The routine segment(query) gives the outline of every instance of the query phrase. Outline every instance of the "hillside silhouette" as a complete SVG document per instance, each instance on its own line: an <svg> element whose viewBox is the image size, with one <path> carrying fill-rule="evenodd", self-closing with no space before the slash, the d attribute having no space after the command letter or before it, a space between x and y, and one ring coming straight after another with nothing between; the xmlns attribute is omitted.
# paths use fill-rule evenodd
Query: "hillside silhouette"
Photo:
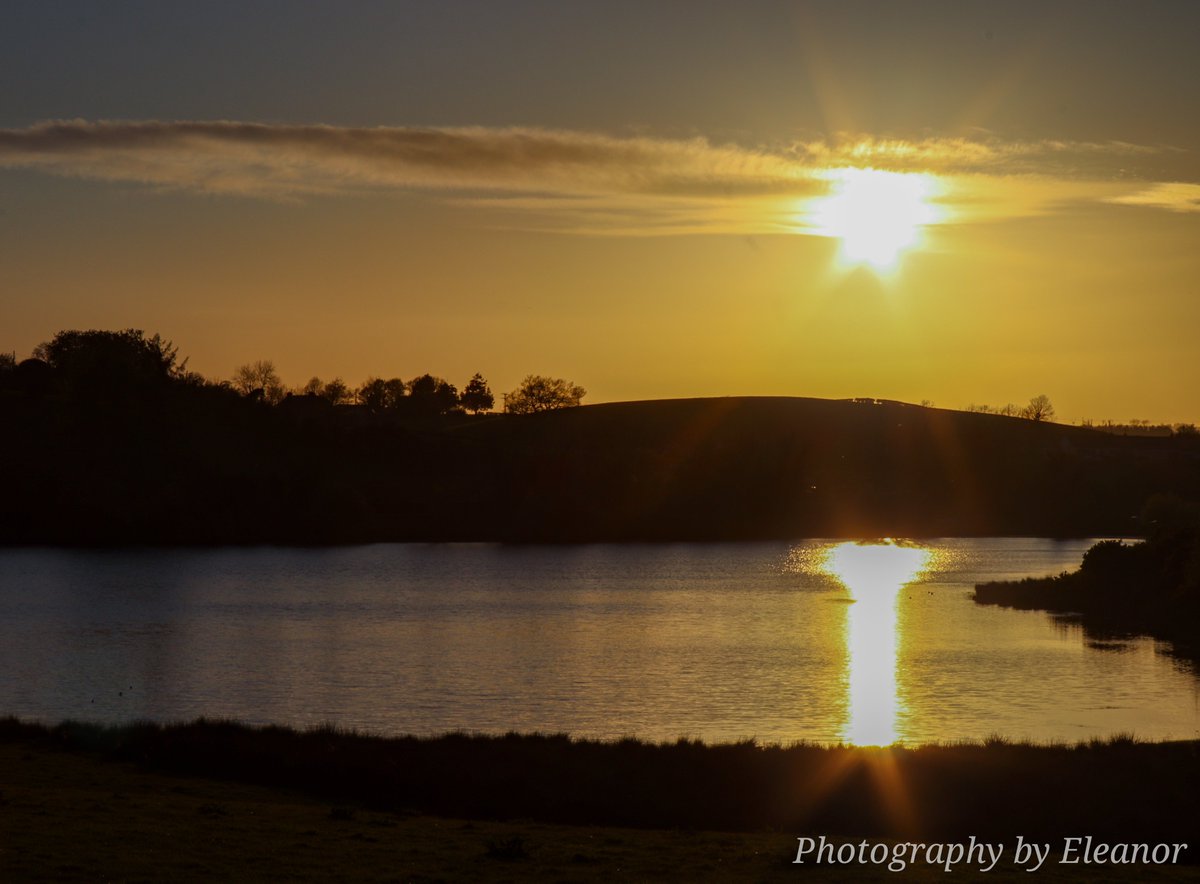
<svg viewBox="0 0 1200 884"><path fill-rule="evenodd" d="M493 484L513 532L573 539L739 539L810 536L1090 535L1139 534L1138 514L1146 496L1162 489L1194 494L1200 474L1200 447L1181 439L1124 439L1080 429L1001 416L964 413L875 400L836 401L798 398L733 397L605 404L545 414L533 419L462 428L464 439L492 457Z"/></svg>
<svg viewBox="0 0 1200 884"><path fill-rule="evenodd" d="M168 344L136 335L136 349L149 347L152 359L76 355L67 347L54 365L35 359L9 365L0 380L0 451L7 473L0 531L4 543L113 544L318 543L386 541L639 541L759 539L810 536L925 536L974 535L1131 536L1144 533L1137 517L1146 498L1161 491L1200 498L1200 448L1195 437L1127 437L1000 415L950 411L885 401L742 397L648 401L580 406L524 415L379 413L310 396L292 396L275 406L183 371Z"/></svg>

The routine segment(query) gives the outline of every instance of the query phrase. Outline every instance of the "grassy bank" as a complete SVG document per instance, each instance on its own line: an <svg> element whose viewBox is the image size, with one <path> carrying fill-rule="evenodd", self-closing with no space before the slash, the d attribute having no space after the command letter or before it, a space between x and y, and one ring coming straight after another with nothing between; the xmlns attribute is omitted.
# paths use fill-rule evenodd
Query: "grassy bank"
<svg viewBox="0 0 1200 884"><path fill-rule="evenodd" d="M1067 746L1037 746L996 740L981 744L878 749L800 745L788 747L735 744L600 742L541 735L472 736L455 734L434 738L384 738L329 729L303 731L206 721L167 726L149 724L109 727L71 723L48 727L7 719L0 722L0 742L136 764L144 770L288 789L328 803L359 806L380 813L416 813L474 819L535 821L539 823L698 830L759 831L935 841L976 837L1012 841L1018 835L1047 841L1084 833L1112 841L1194 841L1200 816L1200 741L1144 745L1124 739Z"/></svg>
<svg viewBox="0 0 1200 884"><path fill-rule="evenodd" d="M497 881L726 880L780 880L791 868L785 862L792 839L769 834L735 835L554 826L539 823L450 819L410 813L386 813L321 801L295 791L158 773L84 753L64 752L36 743L0 742L0 881L376 881L380 882Z"/></svg>
<svg viewBox="0 0 1200 884"><path fill-rule="evenodd" d="M36 736L32 741L0 742L0 879L6 882L45 881L506 881L518 882L697 881L944 881L947 875L940 867L912 866L899 874L870 866L795 866L796 834L789 832L747 833L555 825L530 821L467 820L398 812L383 812L321 801L296 791L155 772L91 754L55 749ZM1198 866L1107 867L1103 880L1138 882L1200 881ZM1096 869L1046 864L1035 877L1040 882L1097 879ZM1028 881L1031 875L1004 862L985 876L989 882ZM958 871L954 878L972 880L971 872Z"/></svg>

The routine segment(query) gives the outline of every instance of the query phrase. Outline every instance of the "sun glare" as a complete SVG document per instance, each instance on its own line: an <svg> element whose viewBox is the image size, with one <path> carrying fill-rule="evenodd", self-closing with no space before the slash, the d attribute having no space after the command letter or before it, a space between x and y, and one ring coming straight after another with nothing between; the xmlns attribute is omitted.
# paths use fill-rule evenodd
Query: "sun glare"
<svg viewBox="0 0 1200 884"><path fill-rule="evenodd" d="M816 233L840 239L842 259L849 264L868 264L878 269L886 269L895 265L901 255L919 243L922 227L937 220L937 210L930 201L934 193L934 179L929 175L849 168L833 170L828 174L832 191L815 204L809 223Z"/></svg>

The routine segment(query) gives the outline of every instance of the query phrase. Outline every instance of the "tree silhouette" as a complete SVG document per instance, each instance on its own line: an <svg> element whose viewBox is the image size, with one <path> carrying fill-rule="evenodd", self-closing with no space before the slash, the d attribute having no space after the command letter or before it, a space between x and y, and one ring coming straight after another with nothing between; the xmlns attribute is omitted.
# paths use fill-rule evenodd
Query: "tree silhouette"
<svg viewBox="0 0 1200 884"><path fill-rule="evenodd" d="M339 377L336 377L324 385L321 393L322 397L326 399L335 405L348 404L353 401L353 392L345 382Z"/></svg>
<svg viewBox="0 0 1200 884"><path fill-rule="evenodd" d="M157 335L147 338L141 330L127 329L122 331L76 330L61 331L52 339L37 346L33 352L34 359L48 365L53 371L55 385L70 395L94 401L138 398L153 389L161 389L184 373L184 365L177 362L177 348Z"/></svg>
<svg viewBox="0 0 1200 884"><path fill-rule="evenodd" d="M286 392L272 361L268 360L260 360L237 367L232 380L233 387L244 395L249 396L259 393L267 403L276 404L283 399Z"/></svg>
<svg viewBox="0 0 1200 884"><path fill-rule="evenodd" d="M406 383L398 378L394 378L386 380L379 378L368 378L358 390L355 395L357 402L372 412L377 413L397 408L401 405L406 393Z"/></svg>
<svg viewBox="0 0 1200 884"><path fill-rule="evenodd" d="M467 410L475 414L492 409L494 405L494 396L487 383L480 373L476 373L467 384L460 397L461 404Z"/></svg>
<svg viewBox="0 0 1200 884"><path fill-rule="evenodd" d="M322 382L319 377L314 376L302 387L295 391L302 395L315 396L324 399L333 405L348 404L354 400L355 394L344 382L339 376L327 383Z"/></svg>
<svg viewBox="0 0 1200 884"><path fill-rule="evenodd" d="M519 414L527 414L569 407L578 406L586 391L583 387L564 379L533 375L528 375L519 387L505 396L505 410L510 413Z"/></svg>
<svg viewBox="0 0 1200 884"><path fill-rule="evenodd" d="M425 374L411 380L408 385L410 407L419 414L430 415L447 413L457 408L459 404L457 388L443 379L429 374Z"/></svg>
<svg viewBox="0 0 1200 884"><path fill-rule="evenodd" d="M1021 411L1020 416L1033 421L1051 421L1055 416L1055 410L1048 396L1044 394L1039 394L1031 399L1028 405Z"/></svg>

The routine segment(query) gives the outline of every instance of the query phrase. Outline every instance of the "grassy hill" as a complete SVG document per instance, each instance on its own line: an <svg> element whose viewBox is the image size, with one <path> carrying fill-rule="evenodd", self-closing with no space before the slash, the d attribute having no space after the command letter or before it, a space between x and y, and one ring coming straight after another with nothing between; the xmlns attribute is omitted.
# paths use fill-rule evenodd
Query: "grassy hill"
<svg viewBox="0 0 1200 884"><path fill-rule="evenodd" d="M510 536L573 539L714 539L813 536L1136 533L1134 517L1150 492L1198 488L1200 447L1175 444L1178 440L1123 439L1075 428L991 415L958 412L871 400L839 401L792 398L737 397L605 404L463 428L488 466L480 482L490 489Z"/></svg>
<svg viewBox="0 0 1200 884"><path fill-rule="evenodd" d="M1200 498L1200 447L1193 438L1136 438L1008 417L941 410L885 401L747 397L609 403L529 415L451 416L398 420L341 407L314 411L274 408L209 389L184 390L150 400L84 403L9 395L0 405L10 429L0 440L0 455L13 466L1 526L6 542L98 543L341 542L397 540L617 541L752 539L808 536L1133 535L1141 532L1136 516L1146 498L1161 491Z"/></svg>

